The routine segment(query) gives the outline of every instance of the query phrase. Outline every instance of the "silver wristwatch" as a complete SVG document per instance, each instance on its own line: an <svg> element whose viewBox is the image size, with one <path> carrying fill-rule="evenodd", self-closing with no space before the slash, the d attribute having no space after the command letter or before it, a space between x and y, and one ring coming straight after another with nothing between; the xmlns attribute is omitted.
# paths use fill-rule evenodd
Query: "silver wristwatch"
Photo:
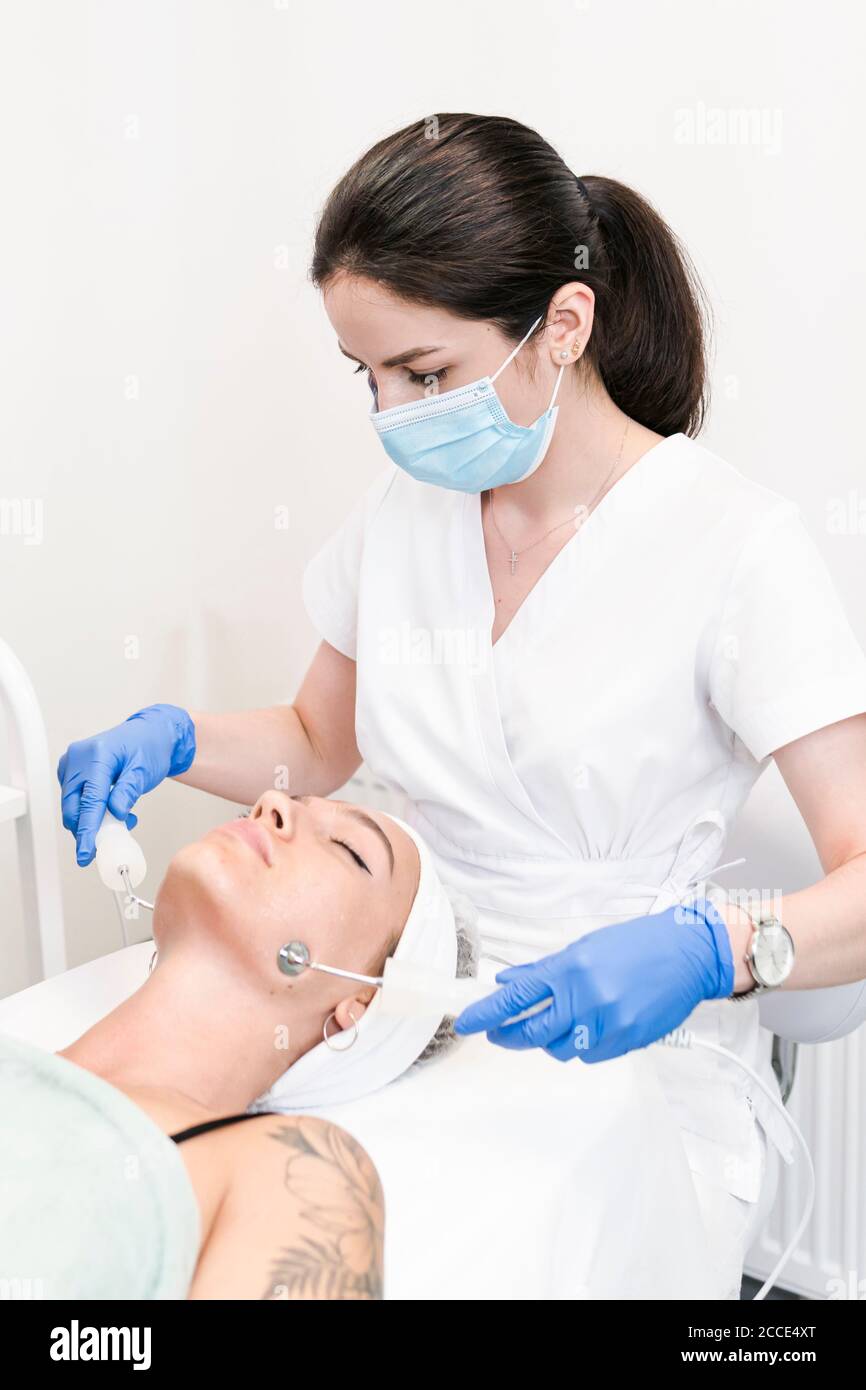
<svg viewBox="0 0 866 1390"><path fill-rule="evenodd" d="M754 926L744 958L755 983L749 990L729 996L732 1000L750 999L767 991L779 988L789 977L793 968L795 956L794 942L790 934L778 918L771 915L755 919L745 908Z"/></svg>

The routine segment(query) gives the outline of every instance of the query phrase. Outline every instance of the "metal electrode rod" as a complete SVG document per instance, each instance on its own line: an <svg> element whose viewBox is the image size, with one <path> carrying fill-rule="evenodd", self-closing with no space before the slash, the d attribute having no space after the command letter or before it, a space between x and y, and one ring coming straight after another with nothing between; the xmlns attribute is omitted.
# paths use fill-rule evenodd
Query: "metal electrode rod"
<svg viewBox="0 0 866 1390"><path fill-rule="evenodd" d="M154 905L138 897L133 893L130 881L128 866L124 865L118 867L117 871L124 885L128 897L131 901L152 912L154 911Z"/></svg>

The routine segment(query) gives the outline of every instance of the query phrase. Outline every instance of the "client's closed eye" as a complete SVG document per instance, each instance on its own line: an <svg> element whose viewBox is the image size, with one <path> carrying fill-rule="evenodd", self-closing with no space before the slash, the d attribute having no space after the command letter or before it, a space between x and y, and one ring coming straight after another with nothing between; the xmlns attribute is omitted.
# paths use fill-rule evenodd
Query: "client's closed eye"
<svg viewBox="0 0 866 1390"><path fill-rule="evenodd" d="M344 848L358 865L359 867L372 876L371 871L368 866L358 853L346 842L338 839L333 839L332 842Z"/></svg>

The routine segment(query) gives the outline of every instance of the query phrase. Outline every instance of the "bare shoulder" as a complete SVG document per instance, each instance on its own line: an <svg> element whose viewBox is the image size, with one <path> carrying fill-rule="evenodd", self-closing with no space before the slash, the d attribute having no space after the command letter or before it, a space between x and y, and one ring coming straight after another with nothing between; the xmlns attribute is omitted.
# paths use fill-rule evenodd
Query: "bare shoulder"
<svg viewBox="0 0 866 1390"><path fill-rule="evenodd" d="M362 1145L341 1127L319 1117L262 1115L236 1128L227 1158L228 1170L222 1202L201 1254L189 1294L190 1298L321 1299L373 1300L382 1298L384 1201L379 1175Z"/></svg>

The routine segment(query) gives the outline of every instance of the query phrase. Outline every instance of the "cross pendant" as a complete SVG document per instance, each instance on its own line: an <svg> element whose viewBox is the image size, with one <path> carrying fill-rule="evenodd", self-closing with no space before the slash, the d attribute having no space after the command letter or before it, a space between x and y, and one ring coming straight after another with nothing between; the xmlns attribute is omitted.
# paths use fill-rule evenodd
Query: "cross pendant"
<svg viewBox="0 0 866 1390"><path fill-rule="evenodd" d="M518 558L518 552L512 550L510 557L510 568L512 576L516 574Z"/></svg>

